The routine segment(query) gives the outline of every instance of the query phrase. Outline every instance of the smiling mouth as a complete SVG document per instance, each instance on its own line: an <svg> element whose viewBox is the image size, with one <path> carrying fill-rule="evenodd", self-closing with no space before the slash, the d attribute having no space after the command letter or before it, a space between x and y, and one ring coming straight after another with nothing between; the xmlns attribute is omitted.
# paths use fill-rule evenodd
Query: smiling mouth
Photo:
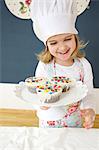
<svg viewBox="0 0 99 150"><path fill-rule="evenodd" d="M65 52L56 52L62 55L67 54L68 53L70 49L69 49Z"/></svg>

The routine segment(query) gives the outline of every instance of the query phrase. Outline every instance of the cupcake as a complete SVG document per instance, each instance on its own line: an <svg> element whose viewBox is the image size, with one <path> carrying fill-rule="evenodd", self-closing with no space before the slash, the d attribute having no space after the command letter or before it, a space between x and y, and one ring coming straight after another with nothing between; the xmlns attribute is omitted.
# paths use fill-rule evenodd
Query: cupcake
<svg viewBox="0 0 99 150"><path fill-rule="evenodd" d="M39 96L41 102L44 103L53 103L58 101L59 100L62 93L62 87L58 85L54 84L44 84L46 85L37 86L36 91L37 91L37 95Z"/></svg>
<svg viewBox="0 0 99 150"><path fill-rule="evenodd" d="M41 85L46 84L47 80L46 78L40 77L29 77L25 79L25 84L29 91L33 93L36 93L36 87Z"/></svg>
<svg viewBox="0 0 99 150"><path fill-rule="evenodd" d="M62 90L63 88L62 92L65 92L69 90L70 88L71 87L75 85L76 80L75 79L64 76L55 76L51 78L50 81L53 85L54 84L62 86Z"/></svg>

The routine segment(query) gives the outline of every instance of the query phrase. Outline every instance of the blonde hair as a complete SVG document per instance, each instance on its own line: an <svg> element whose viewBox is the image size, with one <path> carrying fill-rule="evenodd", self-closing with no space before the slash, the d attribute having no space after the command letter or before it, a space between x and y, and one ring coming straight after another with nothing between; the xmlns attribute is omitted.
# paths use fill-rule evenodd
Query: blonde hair
<svg viewBox="0 0 99 150"><path fill-rule="evenodd" d="M84 43L84 41L80 40L78 36L76 35L75 34L76 48L72 54L72 56L70 56L74 59L75 58L80 58L85 57L85 52L80 50L84 48L85 48L88 43ZM41 53L37 54L37 56L38 60L39 60L45 63L49 63L54 57L55 56L52 56L48 48L47 43L45 48Z"/></svg>

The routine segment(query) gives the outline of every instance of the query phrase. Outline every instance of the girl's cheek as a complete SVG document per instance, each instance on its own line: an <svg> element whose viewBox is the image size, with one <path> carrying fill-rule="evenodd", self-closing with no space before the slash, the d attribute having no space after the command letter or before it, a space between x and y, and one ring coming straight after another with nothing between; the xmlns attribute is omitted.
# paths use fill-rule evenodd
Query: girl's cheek
<svg viewBox="0 0 99 150"><path fill-rule="evenodd" d="M56 48L54 47L50 50L53 52L55 52Z"/></svg>

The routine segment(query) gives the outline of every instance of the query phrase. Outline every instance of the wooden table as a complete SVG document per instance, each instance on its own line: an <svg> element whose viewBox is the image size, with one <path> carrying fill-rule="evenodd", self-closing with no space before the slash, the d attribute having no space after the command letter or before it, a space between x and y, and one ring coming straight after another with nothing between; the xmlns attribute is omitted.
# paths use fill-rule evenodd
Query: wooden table
<svg viewBox="0 0 99 150"><path fill-rule="evenodd" d="M34 110L23 110L7 109L0 109L0 126L28 126L29 128L29 126L33 127L31 126L37 127L38 125L38 119L36 115L36 111ZM97 114L96 117L95 121L94 128L99 128L99 114Z"/></svg>
<svg viewBox="0 0 99 150"><path fill-rule="evenodd" d="M34 110L35 111L29 110L22 110L8 109L0 109L0 126L34 126L34 127L38 126L38 119L36 115L36 111Z"/></svg>

